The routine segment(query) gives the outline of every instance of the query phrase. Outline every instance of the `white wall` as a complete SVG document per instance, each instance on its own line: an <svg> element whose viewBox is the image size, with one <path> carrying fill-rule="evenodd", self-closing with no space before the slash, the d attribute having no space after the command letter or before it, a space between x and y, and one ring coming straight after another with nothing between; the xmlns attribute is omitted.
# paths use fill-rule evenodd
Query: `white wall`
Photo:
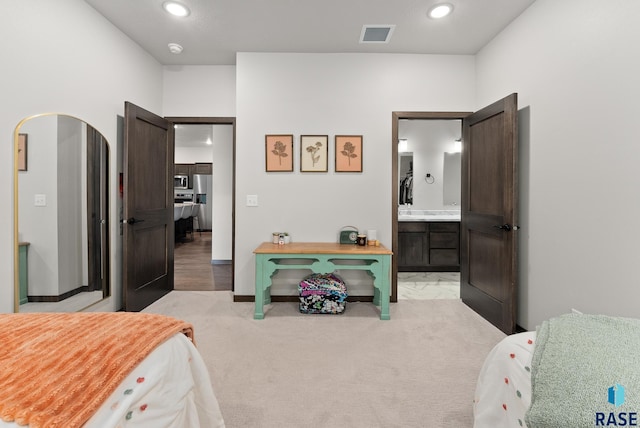
<svg viewBox="0 0 640 428"><path fill-rule="evenodd" d="M212 147L206 146L208 147L175 147L175 163L180 164L184 163L189 164L198 162L207 163L211 163L213 160L213 152Z"/></svg>
<svg viewBox="0 0 640 428"><path fill-rule="evenodd" d="M478 108L512 92L519 92L521 155L521 239L519 324L530 330L547 318L576 309L584 312L638 317L640 295L635 268L640 265L640 230L636 226L640 211L638 162L640 158L639 131L633 126L640 115L640 58L638 54L640 2L629 0L600 1L596 0L538 0L476 56Z"/></svg>
<svg viewBox="0 0 640 428"><path fill-rule="evenodd" d="M213 185L212 246L212 261L229 261L233 258L232 249L233 171L233 125L213 125Z"/></svg>
<svg viewBox="0 0 640 428"><path fill-rule="evenodd" d="M47 112L65 113L85 120L105 136L111 145L111 169L112 189L111 218L117 220L117 173L115 160L117 156L117 115L123 115L125 99L152 111L162 112L162 69L158 63L82 0L5 0L2 5L6 13L0 14L0 34L4 40L12 40L3 49L2 78L0 82L0 132L5 143L0 145L0 196L3 201L13 201L13 152L11 143L16 125L23 119L32 115ZM0 256L0 312L13 312L13 203L4 203L0 208ZM103 305L95 309L114 310L121 306L119 266L115 262L112 266L112 288L119 291ZM117 221L111 221L112 242L111 249L112 260L120 260L121 255L116 244L119 232Z"/></svg>
<svg viewBox="0 0 640 428"><path fill-rule="evenodd" d="M391 177L391 137L392 111L467 111L472 108L475 97L474 57L470 56L439 56L371 54L274 54L240 53L237 57L237 133L235 286L237 295L254 295L254 259L252 251L262 242L270 240L273 231L287 231L294 241L335 241L341 226L354 225L362 230L377 229L382 244L391 247L391 190L393 185ZM329 134L329 173L299 173L299 138L301 134ZM294 173L265 173L265 134L294 133ZM335 134L364 135L363 173L335 173L333 167ZM245 197L258 194L259 207L245 207ZM371 294L371 286L355 294Z"/></svg>
<svg viewBox="0 0 640 428"><path fill-rule="evenodd" d="M163 71L163 116L199 117L203 116L212 117L235 117L236 87L235 66L164 66Z"/></svg>

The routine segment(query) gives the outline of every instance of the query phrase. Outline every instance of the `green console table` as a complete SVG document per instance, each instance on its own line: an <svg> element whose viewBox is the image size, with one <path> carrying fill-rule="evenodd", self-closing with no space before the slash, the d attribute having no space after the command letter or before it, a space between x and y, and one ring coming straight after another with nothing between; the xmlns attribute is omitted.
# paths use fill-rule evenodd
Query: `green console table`
<svg viewBox="0 0 640 428"><path fill-rule="evenodd" d="M256 266L255 271L255 306L254 319L264 319L264 304L271 304L270 288L272 284L271 278L280 269L305 269L310 270L314 273L330 273L336 270L365 270L373 277L374 293L373 303L380 307L380 320L389 320L390 284L390 269L392 252L383 246L361 246L350 244L324 243L292 243L281 245L265 242L254 250Z"/></svg>

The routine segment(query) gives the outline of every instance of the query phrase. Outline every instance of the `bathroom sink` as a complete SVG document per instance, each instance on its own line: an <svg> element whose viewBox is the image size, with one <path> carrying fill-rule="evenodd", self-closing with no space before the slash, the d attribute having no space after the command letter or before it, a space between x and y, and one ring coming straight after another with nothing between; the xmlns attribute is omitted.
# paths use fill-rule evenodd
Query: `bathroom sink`
<svg viewBox="0 0 640 428"><path fill-rule="evenodd" d="M407 209L399 209L398 216L398 221L460 221L460 211L456 210L429 210Z"/></svg>

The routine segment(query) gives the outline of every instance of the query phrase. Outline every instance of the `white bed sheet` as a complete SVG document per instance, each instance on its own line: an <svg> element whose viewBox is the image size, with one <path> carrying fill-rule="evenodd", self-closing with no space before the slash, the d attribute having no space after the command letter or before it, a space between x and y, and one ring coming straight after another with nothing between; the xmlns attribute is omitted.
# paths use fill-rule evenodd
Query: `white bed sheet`
<svg viewBox="0 0 640 428"><path fill-rule="evenodd" d="M224 428L224 421L217 402L204 361L191 341L180 332L160 345L131 372L84 426L84 428L123 428L127 427L146 428ZM0 420L0 428L25 428L12 422L4 422Z"/></svg>
<svg viewBox="0 0 640 428"><path fill-rule="evenodd" d="M531 363L535 344L536 332L525 332L508 336L496 345L486 358L478 378L474 402L474 428L526 428L524 417L531 403Z"/></svg>

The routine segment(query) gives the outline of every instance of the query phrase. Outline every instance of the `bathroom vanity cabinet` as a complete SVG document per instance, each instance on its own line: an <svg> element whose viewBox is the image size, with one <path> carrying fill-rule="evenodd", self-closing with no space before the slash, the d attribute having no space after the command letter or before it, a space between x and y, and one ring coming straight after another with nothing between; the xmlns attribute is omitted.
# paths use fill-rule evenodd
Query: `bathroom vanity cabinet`
<svg viewBox="0 0 640 428"><path fill-rule="evenodd" d="M427 272L431 271L450 272L460 271L460 222L450 222L408 221L398 222L398 272Z"/></svg>

